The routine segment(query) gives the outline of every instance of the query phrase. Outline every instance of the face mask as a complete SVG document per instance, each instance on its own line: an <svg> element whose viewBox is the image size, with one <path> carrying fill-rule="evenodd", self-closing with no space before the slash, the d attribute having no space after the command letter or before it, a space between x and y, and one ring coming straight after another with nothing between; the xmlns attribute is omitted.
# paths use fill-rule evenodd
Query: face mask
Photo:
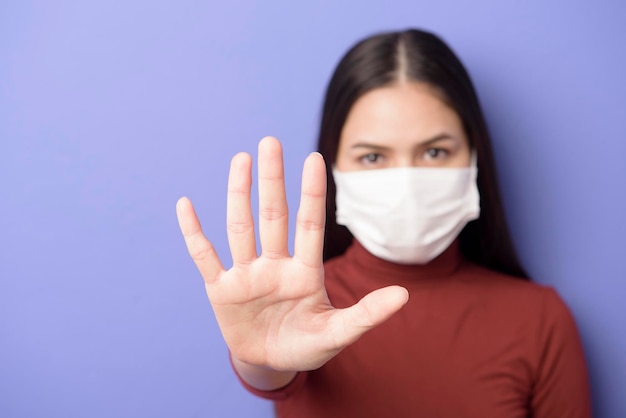
<svg viewBox="0 0 626 418"><path fill-rule="evenodd" d="M423 264L429 262L447 249L467 223L479 217L479 194L476 182L477 172L474 156L471 167L461 168L396 168L343 172L333 170L333 176L336 186L336 218L338 224L346 226L356 239L373 255L389 261L405 264Z"/></svg>

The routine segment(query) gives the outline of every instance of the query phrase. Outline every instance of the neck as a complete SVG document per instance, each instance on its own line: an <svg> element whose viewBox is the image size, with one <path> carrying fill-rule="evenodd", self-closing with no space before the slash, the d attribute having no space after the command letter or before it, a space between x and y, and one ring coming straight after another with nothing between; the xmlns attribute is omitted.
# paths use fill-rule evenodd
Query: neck
<svg viewBox="0 0 626 418"><path fill-rule="evenodd" d="M455 273L463 260L461 252L458 237L444 252L429 262L424 264L401 264L388 261L380 258L370 253L355 239L344 255L352 261L357 268L362 269L365 274L383 278L383 280L393 280L393 284L401 284L405 282L413 283L418 282L440 282L442 278L449 277Z"/></svg>

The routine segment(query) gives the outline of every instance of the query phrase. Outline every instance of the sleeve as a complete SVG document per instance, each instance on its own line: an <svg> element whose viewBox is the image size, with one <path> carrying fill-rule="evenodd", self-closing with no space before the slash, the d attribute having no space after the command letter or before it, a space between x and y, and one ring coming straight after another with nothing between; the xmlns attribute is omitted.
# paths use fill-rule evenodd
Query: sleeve
<svg viewBox="0 0 626 418"><path fill-rule="evenodd" d="M298 372L291 382L281 388L269 391L260 390L248 384L238 373L232 362L232 358L229 353L229 361L234 372L243 387L251 393L262 398L273 401L280 401L288 398L302 386L303 386L305 380L308 372Z"/></svg>
<svg viewBox="0 0 626 418"><path fill-rule="evenodd" d="M584 353L578 331L574 319L567 306L553 289L548 289L544 304L540 342L539 361L531 400L532 418L588 418L592 416L591 408L590 391Z"/></svg>

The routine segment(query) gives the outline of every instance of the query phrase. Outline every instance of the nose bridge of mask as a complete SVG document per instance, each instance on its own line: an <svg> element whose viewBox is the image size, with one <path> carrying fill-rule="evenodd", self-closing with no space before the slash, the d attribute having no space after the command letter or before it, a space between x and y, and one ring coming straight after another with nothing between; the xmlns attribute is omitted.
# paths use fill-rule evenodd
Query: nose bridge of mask
<svg viewBox="0 0 626 418"><path fill-rule="evenodd" d="M400 206L413 210L418 214L425 209L432 211L446 210L446 203L450 203L450 192L455 191L458 195L468 186L467 182L472 180L470 174L474 167L460 168L402 167L394 168L348 172L340 172L333 169L333 174L337 188L342 188L342 194L347 195L351 200L359 202L363 205L371 205L392 210ZM359 210L368 211L364 206Z"/></svg>

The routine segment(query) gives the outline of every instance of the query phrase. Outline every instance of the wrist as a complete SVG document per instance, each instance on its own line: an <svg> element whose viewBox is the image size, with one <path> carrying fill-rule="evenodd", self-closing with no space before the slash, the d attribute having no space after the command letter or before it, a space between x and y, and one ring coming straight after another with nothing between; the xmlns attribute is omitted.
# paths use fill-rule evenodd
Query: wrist
<svg viewBox="0 0 626 418"><path fill-rule="evenodd" d="M238 359L230 354L231 363L238 377L245 383L255 389L263 391L269 391L276 390L288 385L297 375L297 371L281 371L273 369L267 366L257 365L251 364Z"/></svg>

